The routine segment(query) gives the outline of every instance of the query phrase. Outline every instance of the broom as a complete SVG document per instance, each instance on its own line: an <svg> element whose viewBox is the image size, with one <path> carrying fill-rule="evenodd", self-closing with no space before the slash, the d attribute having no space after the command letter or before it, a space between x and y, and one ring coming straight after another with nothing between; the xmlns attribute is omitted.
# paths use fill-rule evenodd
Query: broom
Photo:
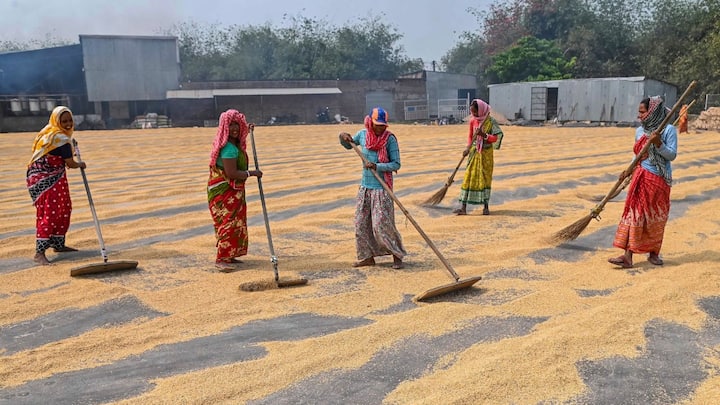
<svg viewBox="0 0 720 405"><path fill-rule="evenodd" d="M613 187L610 191L597 206L591 209L590 213L572 224L555 233L550 239L554 242L561 243L576 239L584 230L588 225L591 219L600 219L599 213L603 210L606 203L612 198L617 195L618 191L625 180L625 178L617 180ZM678 100L670 111L666 116L658 128L663 129L669 122L671 118L679 109L683 100L687 97L690 92L696 85L696 81L692 81L688 87ZM645 155L650 145L648 141L641 150L633 159L626 171L631 172L635 167L639 161L639 157Z"/></svg>
<svg viewBox="0 0 720 405"><path fill-rule="evenodd" d="M444 186L424 202L423 205L427 205L434 206L440 203L444 198L449 188L454 181L454 177L462 164L466 156L464 154L461 159L452 173L448 178Z"/></svg>

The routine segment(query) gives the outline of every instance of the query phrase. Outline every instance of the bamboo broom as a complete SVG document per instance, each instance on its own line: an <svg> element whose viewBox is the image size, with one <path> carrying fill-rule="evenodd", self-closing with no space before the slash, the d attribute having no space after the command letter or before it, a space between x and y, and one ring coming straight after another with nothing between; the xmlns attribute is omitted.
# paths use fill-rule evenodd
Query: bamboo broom
<svg viewBox="0 0 720 405"><path fill-rule="evenodd" d="M561 243L576 239L584 230L588 225L591 219L600 219L599 215L608 201L618 193L616 193L626 178L622 178L617 180L613 187L610 191L597 206L591 209L590 213L572 224L555 233L551 238L552 242ZM669 122L671 118L679 109L683 100L688 96L691 91L696 85L696 81L692 81L688 87L678 100L659 126L661 132ZM640 157L646 153L651 143L647 142L641 150L633 159L626 171L630 173L634 169L638 162Z"/></svg>
<svg viewBox="0 0 720 405"><path fill-rule="evenodd" d="M434 206L438 204L443 200L446 195L447 191L454 181L454 177L465 159L466 155L463 155L461 159L452 173L448 178L444 186L424 202L423 205L427 205Z"/></svg>

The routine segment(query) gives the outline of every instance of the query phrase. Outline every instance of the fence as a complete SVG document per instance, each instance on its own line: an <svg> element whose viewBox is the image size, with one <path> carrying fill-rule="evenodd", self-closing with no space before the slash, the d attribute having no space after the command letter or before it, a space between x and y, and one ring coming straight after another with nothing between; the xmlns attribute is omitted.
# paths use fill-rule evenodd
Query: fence
<svg viewBox="0 0 720 405"><path fill-rule="evenodd" d="M438 119L446 119L450 121L460 121L470 114L469 111L469 103L467 99L438 99Z"/></svg>
<svg viewBox="0 0 720 405"><path fill-rule="evenodd" d="M705 105L704 111L711 107L720 107L720 94L706 94Z"/></svg>
<svg viewBox="0 0 720 405"><path fill-rule="evenodd" d="M422 120L428 120L429 116L428 105L426 100L409 100L404 102L404 109L405 121Z"/></svg>

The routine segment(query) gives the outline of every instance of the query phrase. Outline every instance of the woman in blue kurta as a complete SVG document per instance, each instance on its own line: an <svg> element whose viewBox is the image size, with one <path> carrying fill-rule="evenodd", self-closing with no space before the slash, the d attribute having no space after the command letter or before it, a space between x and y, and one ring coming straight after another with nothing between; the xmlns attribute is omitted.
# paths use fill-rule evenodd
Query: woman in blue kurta
<svg viewBox="0 0 720 405"><path fill-rule="evenodd" d="M365 118L365 127L352 136L344 132L340 134L340 142L347 149L351 149L353 143L359 146L368 163L364 165L361 181L356 200L355 223L356 247L358 261L352 267L370 266L375 265L375 256L393 255L393 268L398 269L403 267L402 259L406 254L400 234L395 224L393 199L384 189L381 183L376 179L371 170L375 170L391 190L393 186L393 172L399 170L401 165L399 148L396 136L387 130L388 124L388 115L384 109L377 107Z"/></svg>

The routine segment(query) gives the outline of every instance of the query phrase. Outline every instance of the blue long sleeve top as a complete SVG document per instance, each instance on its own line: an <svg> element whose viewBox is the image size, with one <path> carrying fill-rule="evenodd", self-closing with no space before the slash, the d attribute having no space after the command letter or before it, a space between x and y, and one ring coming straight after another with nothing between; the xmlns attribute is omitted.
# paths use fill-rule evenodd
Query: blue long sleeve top
<svg viewBox="0 0 720 405"><path fill-rule="evenodd" d="M391 172L399 170L401 166L399 147L397 140L394 134L389 136L386 145L387 153L388 151L389 162L385 163L379 163L377 151L368 150L365 146L366 136L367 129L362 129L353 136L353 142L360 147L362 153L369 162L376 164L378 175L382 178L385 172ZM360 186L372 189L382 189L382 186L369 169L363 167L362 176ZM341 140L341 145L347 149L352 149L351 145Z"/></svg>
<svg viewBox="0 0 720 405"><path fill-rule="evenodd" d="M671 162L676 158L678 142L676 128L672 125L667 125L661 134L661 146L657 150L662 157L667 160L666 165L666 170L670 178L672 178L672 171ZM650 161L648 157L640 163L643 168L659 176L662 175ZM644 133L643 127L638 127L636 130L635 139L636 141L641 138Z"/></svg>

